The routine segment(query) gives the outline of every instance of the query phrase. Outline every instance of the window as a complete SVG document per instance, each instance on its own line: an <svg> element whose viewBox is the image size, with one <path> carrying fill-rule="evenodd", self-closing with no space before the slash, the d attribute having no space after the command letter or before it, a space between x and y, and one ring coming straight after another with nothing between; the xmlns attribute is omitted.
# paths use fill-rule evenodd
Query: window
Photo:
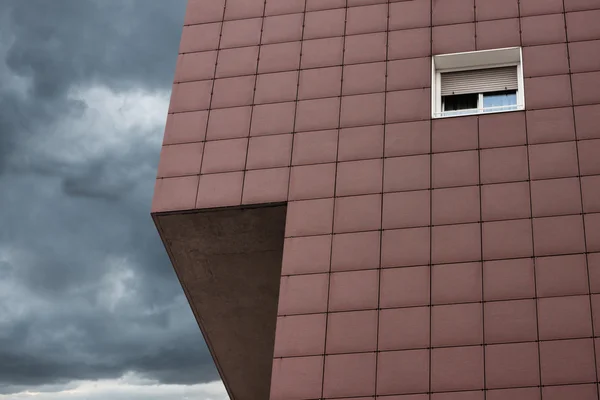
<svg viewBox="0 0 600 400"><path fill-rule="evenodd" d="M512 111L524 109L523 77L522 73L521 48L506 48L508 49L489 50L433 56L432 68L432 117L437 118L487 113Z"/></svg>

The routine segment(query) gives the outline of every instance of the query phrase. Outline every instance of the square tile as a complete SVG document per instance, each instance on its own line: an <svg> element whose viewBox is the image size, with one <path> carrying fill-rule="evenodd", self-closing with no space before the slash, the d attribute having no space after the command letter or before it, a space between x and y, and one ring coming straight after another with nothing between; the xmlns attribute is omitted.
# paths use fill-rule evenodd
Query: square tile
<svg viewBox="0 0 600 400"><path fill-rule="evenodd" d="M330 282L329 305L329 311L341 311L360 310L375 309L378 305L379 279L379 271L375 270L366 270L364 271L336 272L331 274Z"/></svg>
<svg viewBox="0 0 600 400"><path fill-rule="evenodd" d="M542 110L527 111L527 132L529 144L533 144L555 142L571 140L575 139L574 123L573 116L573 108L558 108ZM580 131L579 123L578 125L578 131Z"/></svg>
<svg viewBox="0 0 600 400"><path fill-rule="evenodd" d="M527 300L497 301L484 303L485 329L485 343L504 343L533 341L537 340L537 317L536 304L535 300Z"/></svg>
<svg viewBox="0 0 600 400"><path fill-rule="evenodd" d="M546 340L589 337L592 336L592 325L590 303L590 297L586 295L584 296L573 296L546 298L538 299L538 325L540 340Z"/></svg>
<svg viewBox="0 0 600 400"><path fill-rule="evenodd" d="M306 0L306 11L310 11L321 10L329 9L342 8L346 6L345 0Z"/></svg>
<svg viewBox="0 0 600 400"><path fill-rule="evenodd" d="M188 143L186 144L168 145L162 147L158 168L157 176L160 178L190 175L196 175L200 173L200 166L202 159L203 147L203 143Z"/></svg>
<svg viewBox="0 0 600 400"><path fill-rule="evenodd" d="M288 103L279 103L253 106L252 111L252 123L250 131L250 136L256 136L273 134L288 133L292 132L294 128L295 104L293 101Z"/></svg>
<svg viewBox="0 0 600 400"><path fill-rule="evenodd" d="M465 23L463 24L449 25L439 26L435 26L432 31L432 38L433 46L432 50L433 54L441 54L474 51L476 47L475 40L475 23ZM438 0L439 3L444 3L446 0Z"/></svg>
<svg viewBox="0 0 600 400"><path fill-rule="evenodd" d="M523 47L523 67L524 77L530 77L566 74L569 72L569 60L567 46L565 43L557 44Z"/></svg>
<svg viewBox="0 0 600 400"><path fill-rule="evenodd" d="M301 42L294 42L271 44L261 46L260 53L260 58L258 68L258 73L265 73L297 70L300 63L300 58Z"/></svg>
<svg viewBox="0 0 600 400"><path fill-rule="evenodd" d="M419 267L411 267L387 269L381 270L380 307L382 308L399 307L424 306L429 304L430 292L430 274L428 265Z"/></svg>
<svg viewBox="0 0 600 400"><path fill-rule="evenodd" d="M299 13L304 11L306 0L290 0L286 1L274 0L266 0L265 12L265 16L286 14L295 13Z"/></svg>
<svg viewBox="0 0 600 400"><path fill-rule="evenodd" d="M246 164L247 169L272 168L290 166L292 139L292 134L255 137L249 139L248 154Z"/></svg>
<svg viewBox="0 0 600 400"><path fill-rule="evenodd" d="M478 116L470 117L448 118L436 119L432 121L432 151L437 153L442 152L477 149L478 145Z"/></svg>
<svg viewBox="0 0 600 400"><path fill-rule="evenodd" d="M383 229L407 228L409 227L428 226L430 223L430 193L427 189L426 191L413 191L407 192L387 193L383 195Z"/></svg>
<svg viewBox="0 0 600 400"><path fill-rule="evenodd" d="M526 78L524 82L525 90L527 94L527 109L530 110L550 108L566 107L572 105L571 92L571 83L568 75L556 75L543 77Z"/></svg>
<svg viewBox="0 0 600 400"><path fill-rule="evenodd" d="M341 129L339 135L338 161L342 161L365 160L383 157L384 125L375 125L373 126L367 126Z"/></svg>
<svg viewBox="0 0 600 400"><path fill-rule="evenodd" d="M520 8L521 16L543 15L548 14L563 13L563 4L562 0L520 0Z"/></svg>
<svg viewBox="0 0 600 400"><path fill-rule="evenodd" d="M502 389L488 390L486 393L486 399L489 400L541 400L540 387L530 387L528 388L516 388Z"/></svg>
<svg viewBox="0 0 600 400"><path fill-rule="evenodd" d="M288 197L288 188L290 172L288 167L284 168L272 168L248 171L245 173L242 202L244 204L273 203L287 201Z"/></svg>
<svg viewBox="0 0 600 400"><path fill-rule="evenodd" d="M485 260L502 259L506 258L529 257L533 255L531 219L522 219L520 220L514 220L483 223L482 231L483 241L483 256Z"/></svg>
<svg viewBox="0 0 600 400"><path fill-rule="evenodd" d="M328 314L327 341L326 350L327 354L344 353L367 352L376 350L377 344L377 333L378 313L375 309L371 311L360 311L354 312L332 313Z"/></svg>
<svg viewBox="0 0 600 400"><path fill-rule="evenodd" d="M342 97L341 108L341 127L365 126L367 125L384 124L385 104L386 102L384 93L377 93L375 94L368 94L352 96L346 96Z"/></svg>
<svg viewBox="0 0 600 400"><path fill-rule="evenodd" d="M472 222L478 222L480 219L480 195L478 186L461 187L442 189L435 189L432 193L432 222L434 225Z"/></svg>
<svg viewBox="0 0 600 400"><path fill-rule="evenodd" d="M333 199L318 199L316 200L309 200L289 202L288 204L286 224L286 237L295 236L307 236L331 233L333 224L333 207L334 203Z"/></svg>
<svg viewBox="0 0 600 400"><path fill-rule="evenodd" d="M228 139L241 138L249 136L252 107L237 107L235 108L230 108L210 110L210 114L208 118L207 136L207 140Z"/></svg>
<svg viewBox="0 0 600 400"><path fill-rule="evenodd" d="M565 296L583 294L588 294L588 275L587 271L586 258L584 254L578 254L574 255L545 257L538 257L536 260L536 279L537 293L538 297Z"/></svg>
<svg viewBox="0 0 600 400"><path fill-rule="evenodd" d="M536 342L530 343L505 344L486 346L485 350L486 378L486 384L488 388L496 388L519 387L539 385L540 381L538 346Z"/></svg>
<svg viewBox="0 0 600 400"><path fill-rule="evenodd" d="M205 143L202 165L202 174L211 173L237 171L244 170L248 143L248 139L232 139L226 140L209 141Z"/></svg>
<svg viewBox="0 0 600 400"><path fill-rule="evenodd" d="M390 394L424 392L428 391L429 385L429 350L409 350L407 351L385 352L380 353L377 362L377 393L381 395ZM400 375L403 379L397 379Z"/></svg>
<svg viewBox="0 0 600 400"><path fill-rule="evenodd" d="M325 98L327 99L306 100L297 102L297 106L295 126L296 131L309 131L333 129L338 127L340 114L340 98Z"/></svg>
<svg viewBox="0 0 600 400"><path fill-rule="evenodd" d="M483 346L472 346L468 347L455 347L431 349L431 390L436 391L469 390L470 389L482 389L484 384L484 363Z"/></svg>
<svg viewBox="0 0 600 400"><path fill-rule="evenodd" d="M291 14L265 17L263 21L261 43L264 44L302 40L303 25L304 17L303 13L295 13Z"/></svg>
<svg viewBox="0 0 600 400"><path fill-rule="evenodd" d="M229 0L225 10L225 20L236 19L242 19L255 17L259 17L264 14L264 9L265 3L261 0Z"/></svg>
<svg viewBox="0 0 600 400"><path fill-rule="evenodd" d="M550 14L548 15L541 15L537 16L523 17L521 21L522 39L523 46L530 46L565 42L566 40L565 24L563 14Z"/></svg>
<svg viewBox="0 0 600 400"><path fill-rule="evenodd" d="M483 294L486 301L495 300L503 300L525 298L531 298L535 296L535 281L533 261L530 257L520 259L508 260L488 261L484 262L484 272L483 276L484 282Z"/></svg>
<svg viewBox="0 0 600 400"><path fill-rule="evenodd" d="M304 39L313 39L329 37L342 36L344 35L346 12L345 8L339 8L335 9L321 11L307 12L306 11L304 25Z"/></svg>
<svg viewBox="0 0 600 400"><path fill-rule="evenodd" d="M375 269L379 267L380 248L380 231L372 231L370 232L364 232L341 234L334 235L331 251L332 255L331 264L331 271L337 271L371 269Z"/></svg>
<svg viewBox="0 0 600 400"><path fill-rule="evenodd" d="M481 259L481 229L480 224L461 224L455 225L436 226L432 227L432 237L431 241L432 251L432 263L446 263L476 261Z"/></svg>
<svg viewBox="0 0 600 400"><path fill-rule="evenodd" d="M531 187L532 209L534 217L548 216L552 216L581 213L581 199L579 178L565 178L563 179L547 179L539 181L531 181Z"/></svg>
<svg viewBox="0 0 600 400"><path fill-rule="evenodd" d="M511 183L488 185L481 186L482 206L482 217L484 221L509 219L528 218L531 216L530 200L530 190L528 182Z"/></svg>
<svg viewBox="0 0 600 400"><path fill-rule="evenodd" d="M287 316L277 318L274 351L274 357L286 357L299 356L318 355L323 354L324 350L325 340L326 314L311 314L307 315Z"/></svg>
<svg viewBox="0 0 600 400"><path fill-rule="evenodd" d="M536 218L533 221L534 242L535 254L539 256L550 255L577 253L585 251L585 245L583 225L583 221L580 215L571 216Z"/></svg>
<svg viewBox="0 0 600 400"><path fill-rule="evenodd" d="M472 302L478 302L482 300L482 267L481 263L475 262L470 263L436 265L432 266L431 289L432 304L442 304Z"/></svg>
<svg viewBox="0 0 600 400"><path fill-rule="evenodd" d="M358 7L351 7L347 9L346 24L346 35L362 34L376 32L386 31L388 19L388 4L377 4Z"/></svg>
<svg viewBox="0 0 600 400"><path fill-rule="evenodd" d="M581 187L583 199L583 208L584 212L588 213L595 212L600 212L600 176L596 175L597 176L586 176L581 178Z"/></svg>
<svg viewBox="0 0 600 400"><path fill-rule="evenodd" d="M386 83L386 62L376 62L372 63L347 65L344 66L343 74L344 76L343 85L343 95L350 95L380 92L385 91Z"/></svg>
<svg viewBox="0 0 600 400"><path fill-rule="evenodd" d="M494 20L508 18L514 18L519 17L519 4L517 0L511 0L502 2L498 2L494 0L475 0L476 16L477 21Z"/></svg>
<svg viewBox="0 0 600 400"><path fill-rule="evenodd" d="M387 158L384 161L384 179L383 184L384 192L412 190L427 189L430 187L430 155L419 155L415 156Z"/></svg>
<svg viewBox="0 0 600 400"><path fill-rule="evenodd" d="M389 28L391 31L414 28L428 27L431 23L431 0L415 0L417 1L405 2L391 2L389 5Z"/></svg>
<svg viewBox="0 0 600 400"><path fill-rule="evenodd" d="M219 173L215 174L203 175L200 178L196 201L196 208L206 208L234 206L241 204L244 173L240 172Z"/></svg>
<svg viewBox="0 0 600 400"><path fill-rule="evenodd" d="M179 177L160 179L156 179L151 209L152 213L178 210L193 209L195 205L195 200L198 187L199 176L187 176L185 177Z"/></svg>
<svg viewBox="0 0 600 400"><path fill-rule="evenodd" d="M600 293L600 253L589 253L587 256L590 287L592 293Z"/></svg>
<svg viewBox="0 0 600 400"><path fill-rule="evenodd" d="M389 32L388 39L388 60L413 58L422 57L427 57L431 55L431 30L428 28L417 28L415 29L406 29Z"/></svg>
<svg viewBox="0 0 600 400"><path fill-rule="evenodd" d="M432 20L434 26L441 25L456 24L468 22L473 22L475 18L475 0L470 0L466 1L462 0L432 0Z"/></svg>
<svg viewBox="0 0 600 400"><path fill-rule="evenodd" d="M527 147L522 146L513 147L489 149L481 150L480 154L481 182L484 184L521 181L526 181L529 177L528 164Z"/></svg>
<svg viewBox="0 0 600 400"><path fill-rule="evenodd" d="M168 114L166 124L164 135L163 145L167 145L194 142L199 142L205 140L208 115L208 111L199 111L195 112Z"/></svg>
<svg viewBox="0 0 600 400"><path fill-rule="evenodd" d="M386 93L386 123L418 121L430 119L430 111L431 103L430 98L431 90L428 88L419 89L399 91L390 92Z"/></svg>
<svg viewBox="0 0 600 400"><path fill-rule="evenodd" d="M273 361L270 395L270 399L303 398L316 398L321 395L323 374L323 356L313 356L311 357L298 357L275 359Z"/></svg>
<svg viewBox="0 0 600 400"><path fill-rule="evenodd" d="M430 259L430 228L409 228L411 229L384 230L382 234L382 244L381 259L382 267L388 267L418 265L424 265L429 263Z"/></svg>
<svg viewBox="0 0 600 400"><path fill-rule="evenodd" d="M214 77L216 64L217 51L208 51L206 52L202 52L182 54L178 56L175 75L175 82L181 82L211 79Z"/></svg>
<svg viewBox="0 0 600 400"><path fill-rule="evenodd" d="M565 11L569 12L570 11L575 11L598 9L596 2L593 0L566 0L565 3Z"/></svg>
<svg viewBox="0 0 600 400"><path fill-rule="evenodd" d="M292 165L314 164L319 163L332 162L336 162L336 157L338 142L338 134L337 130L325 130L327 131L304 132L294 134Z"/></svg>
<svg viewBox="0 0 600 400"><path fill-rule="evenodd" d="M578 142L579 164L581 175L596 175L600 174L600 157L597 156L600 150L600 140L587 140Z"/></svg>
<svg viewBox="0 0 600 400"><path fill-rule="evenodd" d="M281 102L291 101L295 101L298 87L298 72L295 71L291 72L285 72L269 74L262 74L257 76L254 103L257 104Z"/></svg>
<svg viewBox="0 0 600 400"><path fill-rule="evenodd" d="M431 400L483 400L488 397L484 397L484 391L478 390L476 391L470 391L448 392L439 392L431 394ZM490 392L485 392L486 393Z"/></svg>
<svg viewBox="0 0 600 400"><path fill-rule="evenodd" d="M595 372L593 344L592 339L580 339L578 340L565 340L540 342L541 377L543 385L551 385L594 382L596 378Z"/></svg>
<svg viewBox="0 0 600 400"><path fill-rule="evenodd" d="M290 177L289 196L290 200L300 200L333 197L334 193L336 164L332 163L330 164L323 164L299 166L292 167Z"/></svg>
<svg viewBox="0 0 600 400"><path fill-rule="evenodd" d="M387 37L386 33L370 33L366 34L347 36L345 40L344 57L344 64L353 64L373 62L386 60L387 41Z"/></svg>
<svg viewBox="0 0 600 400"><path fill-rule="evenodd" d="M381 195L364 195L362 196L354 196L335 198L334 232L337 233L376 230L381 228Z"/></svg>
<svg viewBox="0 0 600 400"><path fill-rule="evenodd" d="M564 400L569 399L592 400L597 399L598 391L596 384L589 384L587 385L575 385L553 386L547 386L542 388L543 398L549 400Z"/></svg>
<svg viewBox="0 0 600 400"><path fill-rule="evenodd" d="M431 86L431 57L418 58L390 61L387 63L387 91L414 89L427 88Z"/></svg>
<svg viewBox="0 0 600 400"><path fill-rule="evenodd" d="M225 1L223 0L212 1L206 0L190 0L187 5L184 21L184 25L198 24L210 22L219 21L223 19L224 5Z"/></svg>
<svg viewBox="0 0 600 400"><path fill-rule="evenodd" d="M300 73L300 78L298 92L298 99L308 99L339 96L341 91L341 87L342 67L329 67L327 68L322 68L303 70Z"/></svg>
<svg viewBox="0 0 600 400"><path fill-rule="evenodd" d="M316 68L332 66L338 66L342 64L343 56L343 37L334 37L330 38L309 40L304 40L302 43L302 58L301 67L302 69L311 68Z"/></svg>
<svg viewBox="0 0 600 400"><path fill-rule="evenodd" d="M425 348L429 347L430 325L430 307L410 307L408 308L386 309L380 311L379 320L379 342L378 340L379 350L399 350Z"/></svg>
<svg viewBox="0 0 600 400"><path fill-rule="evenodd" d="M566 14L566 23L569 41L576 42L574 41L594 40L600 38L600 30L595 23L600 17L600 10L589 10L591 11L572 12Z"/></svg>
<svg viewBox="0 0 600 400"><path fill-rule="evenodd" d="M260 44L262 20L261 18L251 18L253 19L248 19L229 21L224 22L220 42L220 48L224 48L239 47L256 45Z"/></svg>
<svg viewBox="0 0 600 400"><path fill-rule="evenodd" d="M381 192L383 169L383 159L376 159L374 160L348 161L349 162L338 163L337 170L337 175L335 192L336 196L349 196L362 194L379 193Z"/></svg>
<svg viewBox="0 0 600 400"><path fill-rule="evenodd" d="M311 236L292 238L285 238L284 243L282 265L282 275L309 274L309 273L328 272L330 267L331 249L332 235L322 235L320 236Z"/></svg>
<svg viewBox="0 0 600 400"><path fill-rule="evenodd" d="M521 45L520 27L519 18L512 18L510 19L504 19L489 21L477 22L476 27L476 46L477 50L492 49L511 47L517 47Z"/></svg>
<svg viewBox="0 0 600 400"><path fill-rule="evenodd" d="M576 105L597 104L600 100L600 96L592 89L599 86L600 82L600 72L587 72L585 73L572 74L573 103Z"/></svg>
<svg viewBox="0 0 600 400"><path fill-rule="evenodd" d="M385 127L385 157L391 157L411 155L425 154L430 152L430 121L421 121L419 122L411 122L395 124L387 124Z"/></svg>
<svg viewBox="0 0 600 400"><path fill-rule="evenodd" d="M577 148L575 142L564 142L562 143L554 143L533 145L529 147L530 170L531 178L535 179L556 178L574 176L578 176L577 157Z"/></svg>
<svg viewBox="0 0 600 400"><path fill-rule="evenodd" d="M571 65L571 70L575 73L596 71L600 70L600 40L594 40L590 41L569 43L569 53Z"/></svg>
<svg viewBox="0 0 600 400"><path fill-rule="evenodd" d="M432 183L434 188L458 186L475 185L479 184L479 157L477 151L464 151L460 152L442 153L432 155ZM482 158L482 178L485 171Z"/></svg>
<svg viewBox="0 0 600 400"><path fill-rule="evenodd" d="M194 111L205 110L209 108L211 97L212 81L209 80L205 81L199 81L174 84L173 86L169 108L169 113L173 113Z"/></svg>
<svg viewBox="0 0 600 400"><path fill-rule="evenodd" d="M286 315L316 313L323 313L327 311L327 299L329 283L329 274L312 274L308 275L285 276L281 277L280 290L278 306L278 315L282 316Z"/></svg>
<svg viewBox="0 0 600 400"><path fill-rule="evenodd" d="M431 310L431 342L432 346L454 346L479 344L483 343L483 309L481 303L472 303L470 304L462 304L433 306Z"/></svg>
<svg viewBox="0 0 600 400"><path fill-rule="evenodd" d="M251 46L249 47L244 47L219 50L218 59L216 70L216 77L219 78L234 77L244 75L251 75L255 74L257 70L259 46Z"/></svg>
<svg viewBox="0 0 600 400"><path fill-rule="evenodd" d="M221 22L215 22L217 23L191 25L183 27L179 49L179 53L187 53L214 50L218 48L219 39L221 31ZM197 40L198 37L202 37L204 40Z"/></svg>
<svg viewBox="0 0 600 400"><path fill-rule="evenodd" d="M512 113L499 113L479 116L479 146L482 148L488 148L523 145L527 143L526 134L526 120L524 112L514 112Z"/></svg>
<svg viewBox="0 0 600 400"><path fill-rule="evenodd" d="M213 108L218 108L233 107L251 105L253 100L256 76L245 76L243 77L239 77L216 79L214 82L211 106Z"/></svg>

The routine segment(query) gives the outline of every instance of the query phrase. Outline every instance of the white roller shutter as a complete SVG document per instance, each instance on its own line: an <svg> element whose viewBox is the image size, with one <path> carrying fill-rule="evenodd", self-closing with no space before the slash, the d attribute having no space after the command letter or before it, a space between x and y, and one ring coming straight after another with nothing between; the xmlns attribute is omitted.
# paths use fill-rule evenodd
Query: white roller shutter
<svg viewBox="0 0 600 400"><path fill-rule="evenodd" d="M441 96L464 94L481 93L518 89L517 66L506 67L483 69L443 73L441 75Z"/></svg>

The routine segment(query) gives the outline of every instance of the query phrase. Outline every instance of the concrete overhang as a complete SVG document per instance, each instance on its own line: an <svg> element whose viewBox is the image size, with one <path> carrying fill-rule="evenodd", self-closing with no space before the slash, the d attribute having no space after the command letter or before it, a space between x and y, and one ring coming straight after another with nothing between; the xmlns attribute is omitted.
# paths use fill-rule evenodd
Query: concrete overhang
<svg viewBox="0 0 600 400"><path fill-rule="evenodd" d="M197 210L181 212L153 213L153 219L221 376L231 400L264 400L269 398L272 365L286 213L286 204L272 204L255 207L243 207Z"/></svg>

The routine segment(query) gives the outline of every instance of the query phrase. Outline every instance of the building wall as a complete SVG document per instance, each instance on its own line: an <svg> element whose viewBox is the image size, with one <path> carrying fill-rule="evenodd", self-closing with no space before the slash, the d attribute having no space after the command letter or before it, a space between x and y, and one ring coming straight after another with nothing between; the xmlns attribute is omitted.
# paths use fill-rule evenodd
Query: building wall
<svg viewBox="0 0 600 400"><path fill-rule="evenodd" d="M385 396L390 400L598 399L596 358L600 299L600 2L594 0L419 0L189 0L153 205L155 212L279 202L288 202L285 242L270 400L299 400ZM431 55L523 45L526 111L430 120Z"/></svg>

